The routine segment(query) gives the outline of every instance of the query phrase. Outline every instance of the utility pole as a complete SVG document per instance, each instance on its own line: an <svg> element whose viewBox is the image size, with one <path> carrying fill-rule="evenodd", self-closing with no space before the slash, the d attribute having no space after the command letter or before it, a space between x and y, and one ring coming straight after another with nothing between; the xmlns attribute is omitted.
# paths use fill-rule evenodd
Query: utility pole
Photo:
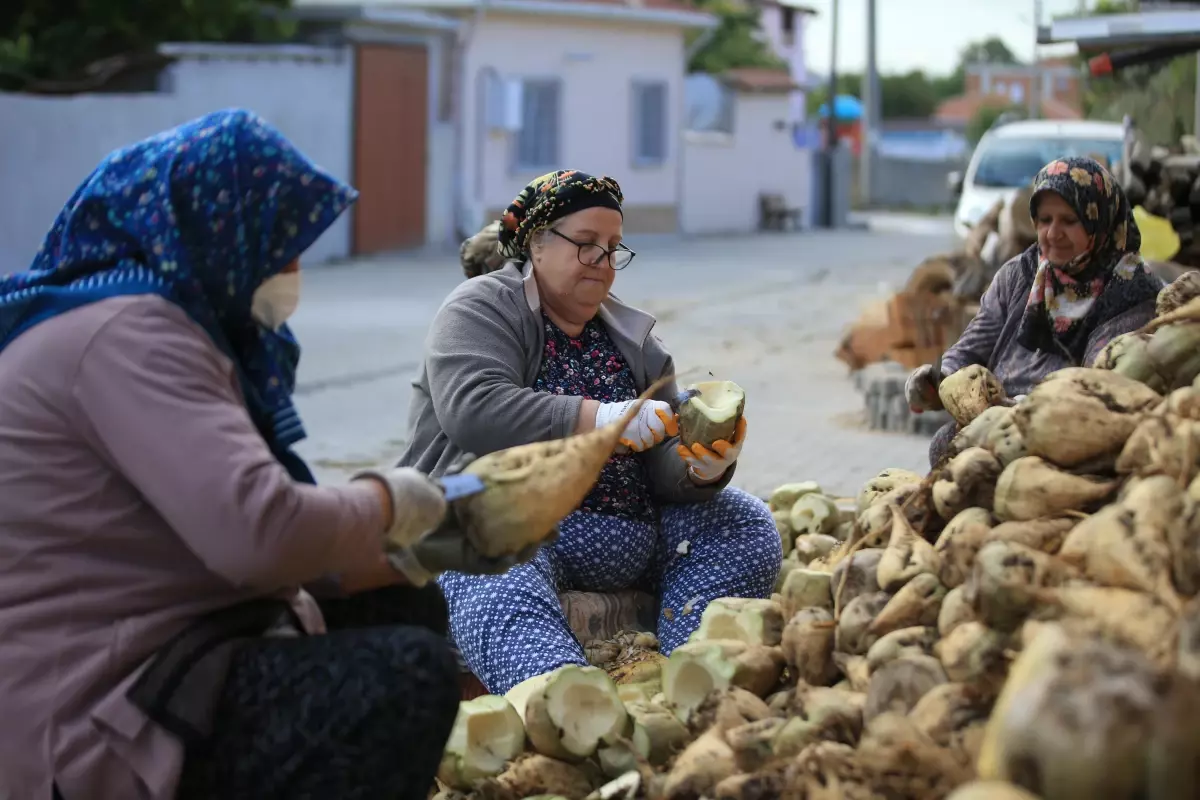
<svg viewBox="0 0 1200 800"><path fill-rule="evenodd" d="M1037 119L1041 117L1041 104L1040 100L1042 76L1042 70L1038 55L1039 45L1039 29L1042 16L1042 0L1033 0L1033 44L1029 98L1029 119Z"/></svg>
<svg viewBox="0 0 1200 800"><path fill-rule="evenodd" d="M880 99L876 54L876 0L866 0L867 8L867 20L866 67L862 89L863 95L863 139L860 157L860 198L865 205L869 206L873 200L873 170L875 159L875 146L878 138L881 119L880 108Z"/></svg>
<svg viewBox="0 0 1200 800"><path fill-rule="evenodd" d="M835 158L838 143L837 128L837 118L835 104L837 93L837 67L838 21L839 0L832 0L831 13L831 32L832 39L826 125L826 155L823 178L825 201L825 227L832 229L836 224L836 216L834 208L835 196Z"/></svg>
<svg viewBox="0 0 1200 800"><path fill-rule="evenodd" d="M1200 138L1200 52L1196 54L1197 64L1197 74L1194 104L1194 124L1193 135Z"/></svg>

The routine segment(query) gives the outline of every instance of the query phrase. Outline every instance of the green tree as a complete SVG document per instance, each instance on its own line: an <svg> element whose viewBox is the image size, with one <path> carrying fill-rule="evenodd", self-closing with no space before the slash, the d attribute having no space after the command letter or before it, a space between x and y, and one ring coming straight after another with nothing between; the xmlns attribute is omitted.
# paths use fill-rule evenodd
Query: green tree
<svg viewBox="0 0 1200 800"><path fill-rule="evenodd" d="M1132 117L1140 133L1151 143L1164 145L1177 142L1181 135L1194 131L1196 72L1196 57L1190 54L1172 59L1122 69L1115 74L1089 79L1083 97L1083 107L1087 118L1120 121L1126 113ZM1130 13L1138 9L1138 0L1096 0L1090 11L1095 15ZM1088 52L1078 56L1082 66L1094 53Z"/></svg>
<svg viewBox="0 0 1200 800"><path fill-rule="evenodd" d="M992 64L1016 64L1020 62L1004 42L999 37L990 37L983 40L970 43L961 49L957 65L950 78L958 88L956 94L962 93L965 88L965 78L967 69L970 65L983 63Z"/></svg>
<svg viewBox="0 0 1200 800"><path fill-rule="evenodd" d="M960 66L978 63L1001 64L1015 64L1019 62L1015 55L1007 45L999 37L990 37L980 41L969 43L960 51L959 62Z"/></svg>
<svg viewBox="0 0 1200 800"><path fill-rule="evenodd" d="M266 12L287 8L289 0L111 0L81 3L73 0L28 0L0 5L0 89L15 90L34 88L41 82L73 81L87 76L89 67L105 59L152 54L159 44L167 41L232 42L270 41L286 37L292 28L277 15Z"/></svg>
<svg viewBox="0 0 1200 800"><path fill-rule="evenodd" d="M939 103L943 98L939 97L934 83L919 69L905 74L881 76L879 81L881 114L883 119L923 119L931 116Z"/></svg>
<svg viewBox="0 0 1200 800"><path fill-rule="evenodd" d="M931 116L939 102L957 93L942 94L939 84L918 70L903 74L881 75L879 79L881 117L886 120L897 119L921 119ZM859 73L845 73L838 76L838 93L862 99L863 76ZM810 115L814 115L827 100L828 89L826 84L808 93L807 104Z"/></svg>
<svg viewBox="0 0 1200 800"><path fill-rule="evenodd" d="M745 67L782 67L786 66L772 51L761 35L758 9L734 0L697 0L698 7L718 17L719 25L710 34L702 33L690 35L689 43L696 41L699 36L707 36L707 40L692 57L688 66L689 71L718 74L730 69Z"/></svg>

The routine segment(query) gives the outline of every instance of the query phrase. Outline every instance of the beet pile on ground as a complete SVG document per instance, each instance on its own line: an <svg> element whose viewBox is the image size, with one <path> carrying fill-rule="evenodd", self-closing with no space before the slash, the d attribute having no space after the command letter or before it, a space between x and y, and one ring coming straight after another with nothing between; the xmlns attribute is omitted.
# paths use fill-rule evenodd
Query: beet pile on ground
<svg viewBox="0 0 1200 800"><path fill-rule="evenodd" d="M629 634L587 647L593 667L563 667L520 697L486 697L464 704L442 766L440 797L478 800L660 798L667 800L822 800L870 798L976 800L1200 797L1200 358L1200 288L1183 279L1164 290L1156 322L1111 344L1097 368L1071 368L1051 375L1018 404L1003 398L984 369L942 384L962 428L946 461L927 476L887 469L863 487L849 513L811 482L781 486L769 500L787 553L775 596L766 600L722 599L708 605L693 639L663 660L649 634Z"/></svg>

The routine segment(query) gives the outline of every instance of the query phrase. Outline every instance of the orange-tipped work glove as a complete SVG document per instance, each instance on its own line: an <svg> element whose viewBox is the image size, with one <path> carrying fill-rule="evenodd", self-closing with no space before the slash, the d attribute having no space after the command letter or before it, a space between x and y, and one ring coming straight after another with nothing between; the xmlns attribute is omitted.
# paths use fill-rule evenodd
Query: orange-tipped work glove
<svg viewBox="0 0 1200 800"><path fill-rule="evenodd" d="M677 448L678 455L688 464L689 474L697 480L704 482L713 482L720 478L737 460L745 440L747 426L745 416L738 421L732 442L721 440L714 441L711 450L697 443L689 447L680 443Z"/></svg>
<svg viewBox="0 0 1200 800"><path fill-rule="evenodd" d="M668 403L648 400L642 404L638 413L627 425L619 441L634 452L643 452L662 442L667 438L678 434L678 423L676 415ZM634 401L601 404L596 411L595 427L600 428L617 421L627 410Z"/></svg>

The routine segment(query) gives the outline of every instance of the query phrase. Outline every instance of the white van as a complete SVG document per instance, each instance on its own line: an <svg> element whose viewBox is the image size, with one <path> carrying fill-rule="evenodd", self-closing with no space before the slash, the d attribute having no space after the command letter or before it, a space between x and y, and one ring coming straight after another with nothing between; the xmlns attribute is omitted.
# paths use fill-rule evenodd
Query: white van
<svg viewBox="0 0 1200 800"><path fill-rule="evenodd" d="M1055 158L1101 154L1106 157L1110 166L1120 160L1124 135L1123 124L1113 122L1026 120L1010 122L991 129L982 138L974 150L965 174L957 172L949 174L951 191L960 198L954 216L954 228L958 237L966 237L971 227L1000 199L1007 199L1021 187L1029 184L1040 169Z"/></svg>

